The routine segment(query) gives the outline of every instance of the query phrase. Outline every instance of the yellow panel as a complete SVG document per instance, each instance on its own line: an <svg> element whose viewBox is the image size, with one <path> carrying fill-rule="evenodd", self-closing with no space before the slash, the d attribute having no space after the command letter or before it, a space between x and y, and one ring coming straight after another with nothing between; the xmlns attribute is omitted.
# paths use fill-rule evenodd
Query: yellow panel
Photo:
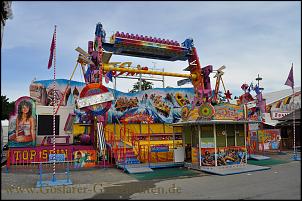
<svg viewBox="0 0 302 201"><path fill-rule="evenodd" d="M141 134L143 135L144 134L148 134L148 124L142 124L141 127ZM150 128L151 128L151 127L150 126ZM150 132L151 132L151 131L150 130Z"/></svg>
<svg viewBox="0 0 302 201"><path fill-rule="evenodd" d="M131 130L131 131L135 133L140 134L140 124L127 124L126 127L127 128Z"/></svg>
<svg viewBox="0 0 302 201"><path fill-rule="evenodd" d="M73 127L73 135L78 136L76 135L83 134L85 131L85 126L83 126L79 124L74 124ZM88 126L88 133L90 133L90 126Z"/></svg>
<svg viewBox="0 0 302 201"><path fill-rule="evenodd" d="M169 124L165 124L165 132L168 133L173 133L173 126Z"/></svg>
<svg viewBox="0 0 302 201"><path fill-rule="evenodd" d="M168 144L172 146L173 146L173 140L166 140L164 141L150 141L150 145L155 145L164 144ZM145 141L141 140L139 144L142 145L148 145L148 141ZM182 144L182 140L176 140L174 141L175 145L178 144Z"/></svg>
<svg viewBox="0 0 302 201"><path fill-rule="evenodd" d="M182 133L183 131L183 127L181 126L175 126L174 128L174 132L177 133Z"/></svg>

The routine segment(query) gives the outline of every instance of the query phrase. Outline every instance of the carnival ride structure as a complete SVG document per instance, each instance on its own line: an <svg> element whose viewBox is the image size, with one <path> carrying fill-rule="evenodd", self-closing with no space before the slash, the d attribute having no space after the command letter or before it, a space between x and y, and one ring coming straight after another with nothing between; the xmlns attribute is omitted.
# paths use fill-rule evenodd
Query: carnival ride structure
<svg viewBox="0 0 302 201"><path fill-rule="evenodd" d="M150 168L174 166L183 165L174 161L174 149L179 146L183 146L182 127L172 126L174 119L167 123L167 119L172 112L169 102L178 104L178 108L180 119L186 120L190 113L198 108L197 114L207 120L211 119L215 112L213 105L218 105L223 102L218 96L220 83L222 82L227 102L231 97L231 93L225 87L222 78L224 66L217 70L213 70L213 65L202 67L200 63L196 48L193 43L193 39L187 39L182 43L175 41L120 32L113 34L108 42L105 39L106 34L100 22L96 26L94 41L88 41L88 52L77 46L75 50L79 53L75 67L63 93L51 97L57 98L58 106L54 114L59 114L61 109L68 101L68 96L74 94L75 108L65 119L64 131L71 133L78 132L77 140L73 139L72 143L68 141L70 136L62 137L66 140L60 148L67 150L64 154L72 161L75 157L74 153L81 151L92 157L88 161L96 161L94 165L106 167L114 164L128 172L135 172L150 171ZM123 75L128 76L142 75L143 74L167 76L186 78L177 82L179 86L191 82L193 86L191 99L187 94L174 91L163 98L159 95L146 92L138 98L134 96L128 99L121 96L117 99L116 92L103 86L103 76L106 82ZM131 62L114 62L110 61L112 54L170 61L188 61L188 65L184 70L190 73L177 73L152 70L147 67L139 65L134 67ZM164 121L156 122L148 112L142 112L134 115L130 110L144 102L145 106L148 98L156 113L160 114ZM70 86L75 71L80 63L85 83L76 93L71 93ZM39 148L53 145L50 138L45 136ZM216 81L215 90L211 90L210 75L215 72ZM122 118L118 118L115 114L124 112L126 109L129 113ZM42 94L46 93L41 86L34 85ZM139 170L138 166L131 169L131 165L141 165L148 164ZM44 95L40 102L44 103L48 102ZM113 120L108 124L109 114ZM117 113L109 112L112 107ZM80 117L78 121L74 121L76 117ZM58 91L52 91L53 94Z"/></svg>
<svg viewBox="0 0 302 201"><path fill-rule="evenodd" d="M80 102L80 108L84 108L87 113L90 112L94 117L105 115L108 110L112 98L107 99L107 107L103 105L102 109L97 111L91 108L89 105L94 105L98 102L89 103L82 106L81 103L91 99L100 100L108 92L102 84L102 77L104 76L112 80L112 77L117 77L126 73L129 75L146 74L168 76L187 78L178 82L178 86L190 82L191 82L194 88L194 97L193 106L213 102L218 103L219 101L217 97L220 80L223 84L222 78L224 66L217 70L217 78L215 90L213 99L209 75L213 72L213 67L209 65L205 67L201 67L195 46L192 39L187 39L181 44L176 41L137 35L121 32L117 32L111 36L109 42L104 41L106 34L101 24L98 22L95 33L95 41L88 41L88 53L79 47L75 49L80 53L77 62L81 64L85 80L86 85L80 95L79 104ZM104 120L97 122L105 125L106 141L112 146L114 144L118 147L118 145L123 144L123 161L120 160L120 153L116 160L124 164L133 156L133 149L135 154L140 161L147 162L169 161L173 160L173 149L175 146L175 139L173 139L173 143L165 138L169 136L164 132L159 143L162 150L172 150L172 152L164 153L156 153L156 156L151 157L152 148L151 144L156 145L154 140L150 145L151 134L158 136L158 132L154 132L149 124L154 122L148 120L147 134L143 135L141 125L142 119L139 125L141 131L136 133L127 128L127 121L119 122L119 125L114 124L114 129L107 129L111 126L106 124L106 118L101 118ZM131 66L133 62L109 62L112 54L161 60L172 61L188 61L189 65L183 70L191 72L189 74L155 71L139 65L135 67ZM170 112L170 108L162 101L158 100L159 96L153 97L154 105L157 111L167 117ZM189 103L188 99L181 94L179 92L175 97L181 107ZM124 111L127 104L122 105L123 101L116 100L115 105L118 110ZM114 135L114 138L118 137L118 143L114 143L111 136ZM93 90L100 90L95 94L85 93ZM134 159L129 163L140 163ZM117 125L120 130L119 135L116 131ZM164 125L164 130L168 129L168 125ZM127 148L132 149L128 155ZM159 149L157 145L154 150ZM173 130L170 134L170 139L172 134ZM98 98L96 94L100 94Z"/></svg>

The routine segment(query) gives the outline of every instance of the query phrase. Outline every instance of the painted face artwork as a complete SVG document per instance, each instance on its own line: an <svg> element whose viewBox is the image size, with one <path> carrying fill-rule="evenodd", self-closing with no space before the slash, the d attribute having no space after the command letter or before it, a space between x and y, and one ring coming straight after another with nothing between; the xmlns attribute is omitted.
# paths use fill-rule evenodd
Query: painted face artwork
<svg viewBox="0 0 302 201"><path fill-rule="evenodd" d="M22 107L22 111L25 115L26 114L29 112L29 107L25 105L23 105Z"/></svg>

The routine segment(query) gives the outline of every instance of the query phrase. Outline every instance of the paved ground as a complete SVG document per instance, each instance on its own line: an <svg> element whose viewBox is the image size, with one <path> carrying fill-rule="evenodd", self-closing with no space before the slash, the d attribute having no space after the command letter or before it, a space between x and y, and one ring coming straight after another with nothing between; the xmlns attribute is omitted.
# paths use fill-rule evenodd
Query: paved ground
<svg viewBox="0 0 302 201"><path fill-rule="evenodd" d="M101 169L93 169L71 172L71 179L74 185L63 187L48 187L41 189L35 187L38 177L37 168L28 167L27 169L22 168L11 168L7 174L2 167L1 180L1 195L2 199L91 199L301 199L301 162L290 160L291 154L281 155L271 154L271 158L286 161L286 163L272 165L270 170L261 171L224 176L218 176L200 172L196 174L187 174L187 176L174 176L171 178L154 178L146 180L122 172L121 170L113 168ZM51 165L47 170L51 173Z"/></svg>
<svg viewBox="0 0 302 201"><path fill-rule="evenodd" d="M167 181L163 181L156 183L152 190L142 193L136 193L130 196L130 199L210 199L301 199L301 166L300 162L291 162L289 163L272 166L272 169L268 170L225 176L216 176L198 177L183 179L176 179ZM174 191L170 189L173 185L179 191Z"/></svg>

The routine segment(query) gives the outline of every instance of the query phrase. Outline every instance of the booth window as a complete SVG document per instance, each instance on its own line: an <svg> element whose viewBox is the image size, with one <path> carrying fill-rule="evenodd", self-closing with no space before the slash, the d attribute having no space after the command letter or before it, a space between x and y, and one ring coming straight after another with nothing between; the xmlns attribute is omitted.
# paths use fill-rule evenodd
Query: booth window
<svg viewBox="0 0 302 201"><path fill-rule="evenodd" d="M198 126L194 125L196 126L191 126L192 140L192 147L198 147L199 143L199 133Z"/></svg>
<svg viewBox="0 0 302 201"><path fill-rule="evenodd" d="M242 124L238 124L236 125L235 126L236 141L236 145L239 146L244 146L245 144L245 138L244 129L244 125Z"/></svg>
<svg viewBox="0 0 302 201"><path fill-rule="evenodd" d="M213 127L213 125L205 125L201 126L201 138L214 138Z"/></svg>
<svg viewBox="0 0 302 201"><path fill-rule="evenodd" d="M233 124L227 124L226 127L227 143L227 146L235 146L235 129Z"/></svg>
<svg viewBox="0 0 302 201"><path fill-rule="evenodd" d="M201 148L204 148L205 145L207 148L214 148L214 132L213 132L214 130L213 125L202 125L201 128Z"/></svg>
<svg viewBox="0 0 302 201"><path fill-rule="evenodd" d="M225 136L226 130L225 132L226 128L226 125L219 124L217 125L216 126L216 141L217 147L226 147L226 134Z"/></svg>
<svg viewBox="0 0 302 201"><path fill-rule="evenodd" d="M38 123L37 135L53 135L53 115L38 115L38 119L37 123ZM59 128L60 116L58 115L56 115L55 120L55 135L59 135Z"/></svg>

